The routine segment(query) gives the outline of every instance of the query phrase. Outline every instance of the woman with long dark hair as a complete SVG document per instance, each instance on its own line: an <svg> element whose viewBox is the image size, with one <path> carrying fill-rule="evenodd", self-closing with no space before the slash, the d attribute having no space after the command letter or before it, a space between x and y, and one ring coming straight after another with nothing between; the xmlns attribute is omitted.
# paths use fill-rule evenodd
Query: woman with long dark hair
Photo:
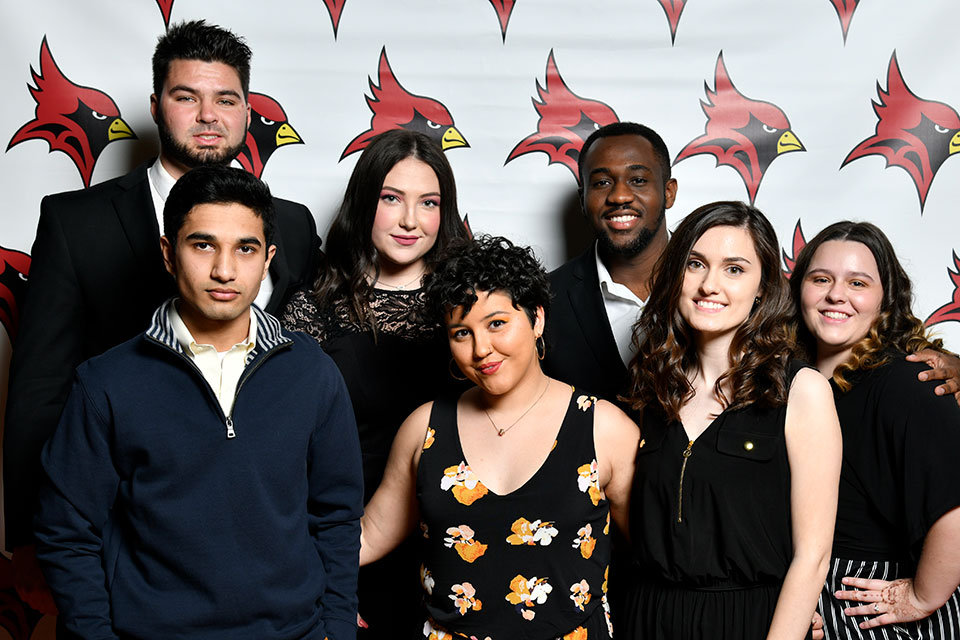
<svg viewBox="0 0 960 640"><path fill-rule="evenodd" d="M423 134L395 129L373 138L361 155L348 182L343 201L327 235L324 260L313 288L295 293L280 319L288 329L303 331L314 337L336 362L346 382L357 419L362 453L366 502L379 485L393 438L405 417L418 406L455 383L447 374L448 349L439 323L425 320L422 278L434 268L439 251L467 234L458 212L453 171L439 146ZM392 638L399 630L414 627L419 604L416 559L409 546L378 564L362 569L360 577L360 611L370 628L361 631L360 638Z"/></svg>
<svg viewBox="0 0 960 640"><path fill-rule="evenodd" d="M787 285L779 267L779 246L773 228L759 210L739 202L716 202L695 210L679 224L656 268L651 296L634 331L640 348L632 365L633 387L628 399L643 412L643 439L637 455L630 514L636 561L636 581L627 597L625 637L650 639L703 638L720 639L803 638L809 630L822 577L826 574L834 519L840 462L840 435L830 390L816 371L793 361L794 344L789 329L792 313Z"/></svg>
<svg viewBox="0 0 960 640"><path fill-rule="evenodd" d="M950 396L936 396L929 384L916 379L923 366L905 361L905 354L941 344L928 338L923 322L912 314L911 282L883 232L873 224L844 221L829 226L814 237L799 254L789 288L802 317L799 339L820 370L831 381L843 435L844 448L837 519L831 564L820 602L827 638L959 638L960 630L960 468L956 461L960 445L960 409Z"/></svg>
<svg viewBox="0 0 960 640"><path fill-rule="evenodd" d="M545 375L539 365L544 353L542 334L550 300L547 277L533 253L502 238L482 238L453 252L429 277L426 296L436 318L443 318L452 357L451 372L476 384L461 394L447 394L413 412L398 432L383 482L366 509L362 524L361 564L374 560L391 549L420 523L424 548L422 576L427 618L417 635L395 637L557 640L598 640L611 637L606 595L612 521L625 528L631 473L639 436L638 428L618 407Z"/></svg>

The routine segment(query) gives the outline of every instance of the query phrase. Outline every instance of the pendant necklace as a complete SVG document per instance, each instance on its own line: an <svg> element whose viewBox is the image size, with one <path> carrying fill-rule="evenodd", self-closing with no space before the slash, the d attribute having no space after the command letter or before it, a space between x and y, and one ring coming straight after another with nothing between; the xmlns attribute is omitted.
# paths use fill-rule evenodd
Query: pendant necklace
<svg viewBox="0 0 960 640"><path fill-rule="evenodd" d="M540 401L545 394L550 384L550 380L548 377L543 390L533 404L525 411L512 423L507 428L499 428L495 423L486 408L482 408L491 424L497 433L498 437L502 437L507 432L511 429L523 419Z"/></svg>

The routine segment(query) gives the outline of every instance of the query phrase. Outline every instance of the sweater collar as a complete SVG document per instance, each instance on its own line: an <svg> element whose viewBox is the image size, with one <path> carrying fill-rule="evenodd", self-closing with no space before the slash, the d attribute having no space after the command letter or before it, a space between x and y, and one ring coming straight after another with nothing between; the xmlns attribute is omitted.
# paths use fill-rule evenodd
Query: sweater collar
<svg viewBox="0 0 960 640"><path fill-rule="evenodd" d="M252 317L256 323L257 346L248 354L247 363L258 354L267 352L283 344L292 343L291 339L283 335L280 322L273 316L263 311L254 304L251 308ZM149 329L145 332L146 336L166 346L177 353L186 356L171 322L168 312L176 297L167 300L155 311Z"/></svg>

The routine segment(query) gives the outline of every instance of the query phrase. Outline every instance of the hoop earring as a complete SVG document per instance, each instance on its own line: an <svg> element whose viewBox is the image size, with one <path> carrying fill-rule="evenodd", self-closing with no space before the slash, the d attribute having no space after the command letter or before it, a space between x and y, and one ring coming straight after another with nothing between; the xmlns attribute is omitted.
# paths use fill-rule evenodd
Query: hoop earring
<svg viewBox="0 0 960 640"><path fill-rule="evenodd" d="M455 371L459 370L453 358L451 358L448 364L448 371L453 379L460 381L465 381L469 379L465 376L461 377L456 375Z"/></svg>
<svg viewBox="0 0 960 640"><path fill-rule="evenodd" d="M545 342L542 336L538 336L535 342L535 349L539 360L543 360L545 356Z"/></svg>

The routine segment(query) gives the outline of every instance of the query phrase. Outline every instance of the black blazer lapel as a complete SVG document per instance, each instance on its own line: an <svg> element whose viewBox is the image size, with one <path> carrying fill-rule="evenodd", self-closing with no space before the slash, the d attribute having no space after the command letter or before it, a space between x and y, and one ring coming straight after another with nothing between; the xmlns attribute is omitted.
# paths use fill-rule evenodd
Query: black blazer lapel
<svg viewBox="0 0 960 640"><path fill-rule="evenodd" d="M623 378L628 373L620 356L618 348L604 308L595 261L594 249L592 247L577 259L573 271L575 282L568 292L570 302L584 337L600 363L614 378Z"/></svg>
<svg viewBox="0 0 960 640"><path fill-rule="evenodd" d="M155 284L172 285L172 279L165 270L159 240L161 232L157 220L147 174L147 170L151 163L143 164L132 172L121 178L117 184L121 191L112 198L113 206L138 264L142 270Z"/></svg>

